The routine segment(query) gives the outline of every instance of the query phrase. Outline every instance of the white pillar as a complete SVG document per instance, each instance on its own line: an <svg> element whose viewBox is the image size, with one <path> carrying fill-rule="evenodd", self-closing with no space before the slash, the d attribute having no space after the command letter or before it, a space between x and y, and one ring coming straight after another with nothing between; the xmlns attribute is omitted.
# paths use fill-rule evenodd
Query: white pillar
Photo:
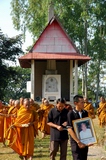
<svg viewBox="0 0 106 160"><path fill-rule="evenodd" d="M73 60L70 60L70 101L73 101Z"/></svg>
<svg viewBox="0 0 106 160"><path fill-rule="evenodd" d="M75 60L75 71L74 84L75 84L74 87L74 95L78 94L78 60Z"/></svg>
<svg viewBox="0 0 106 160"><path fill-rule="evenodd" d="M34 99L35 99L35 61L33 60L31 60L31 98Z"/></svg>

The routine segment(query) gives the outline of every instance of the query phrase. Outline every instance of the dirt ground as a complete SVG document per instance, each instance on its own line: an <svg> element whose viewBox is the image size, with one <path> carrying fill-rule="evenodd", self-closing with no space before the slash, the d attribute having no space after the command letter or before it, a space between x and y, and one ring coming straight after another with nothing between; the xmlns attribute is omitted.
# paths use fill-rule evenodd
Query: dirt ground
<svg viewBox="0 0 106 160"><path fill-rule="evenodd" d="M103 146L99 146L96 145L89 147L88 158L88 160L106 160L106 150Z"/></svg>

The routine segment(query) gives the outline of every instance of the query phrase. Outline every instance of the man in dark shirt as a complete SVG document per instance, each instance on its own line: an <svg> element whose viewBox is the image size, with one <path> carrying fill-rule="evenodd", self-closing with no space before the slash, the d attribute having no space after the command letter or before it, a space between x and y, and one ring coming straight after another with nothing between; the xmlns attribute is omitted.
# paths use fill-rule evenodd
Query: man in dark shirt
<svg viewBox="0 0 106 160"><path fill-rule="evenodd" d="M60 147L60 160L66 160L67 152L67 147L68 137L68 133L66 129L67 121L67 115L68 111L69 110L65 109L65 100L63 99L58 99L56 103L56 107L52 108L49 113L48 116L48 123L47 123L50 127L50 158L51 160L55 160L56 155L59 149L59 145Z"/></svg>
<svg viewBox="0 0 106 160"><path fill-rule="evenodd" d="M83 111L84 105L84 100L82 96L77 95L75 96L74 96L73 100L75 105L75 109L74 109L68 113L68 120L67 125L68 131L70 135L70 139L71 147L72 152L73 160L87 160L88 149L88 145L89 146L93 144L86 145L81 142L80 141L77 137L74 130L73 124L73 120L79 119L81 118L88 117L88 112L84 110Z"/></svg>

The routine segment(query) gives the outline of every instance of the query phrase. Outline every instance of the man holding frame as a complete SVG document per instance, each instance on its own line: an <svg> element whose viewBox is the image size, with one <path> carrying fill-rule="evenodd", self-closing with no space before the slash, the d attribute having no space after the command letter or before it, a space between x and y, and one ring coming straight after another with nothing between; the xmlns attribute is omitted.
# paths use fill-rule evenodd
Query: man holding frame
<svg viewBox="0 0 106 160"><path fill-rule="evenodd" d="M73 102L74 100L75 109L74 109L68 113L68 122L67 126L70 137L71 148L72 152L73 160L87 160L88 148L90 146L94 144L85 144L80 141L77 136L74 130L73 121L78 119L88 117L88 112L84 110L84 100L82 96L78 95L76 95L75 97L74 95Z"/></svg>

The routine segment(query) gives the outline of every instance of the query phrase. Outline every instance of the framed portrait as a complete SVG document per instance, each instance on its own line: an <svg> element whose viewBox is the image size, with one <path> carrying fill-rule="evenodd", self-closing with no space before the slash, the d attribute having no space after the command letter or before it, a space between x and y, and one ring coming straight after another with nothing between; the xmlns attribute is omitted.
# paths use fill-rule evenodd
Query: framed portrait
<svg viewBox="0 0 106 160"><path fill-rule="evenodd" d="M77 119L78 120L73 120L73 124L75 132L78 138L82 143L87 144L93 144L97 143L97 139L94 128L92 119L88 117L87 118Z"/></svg>

